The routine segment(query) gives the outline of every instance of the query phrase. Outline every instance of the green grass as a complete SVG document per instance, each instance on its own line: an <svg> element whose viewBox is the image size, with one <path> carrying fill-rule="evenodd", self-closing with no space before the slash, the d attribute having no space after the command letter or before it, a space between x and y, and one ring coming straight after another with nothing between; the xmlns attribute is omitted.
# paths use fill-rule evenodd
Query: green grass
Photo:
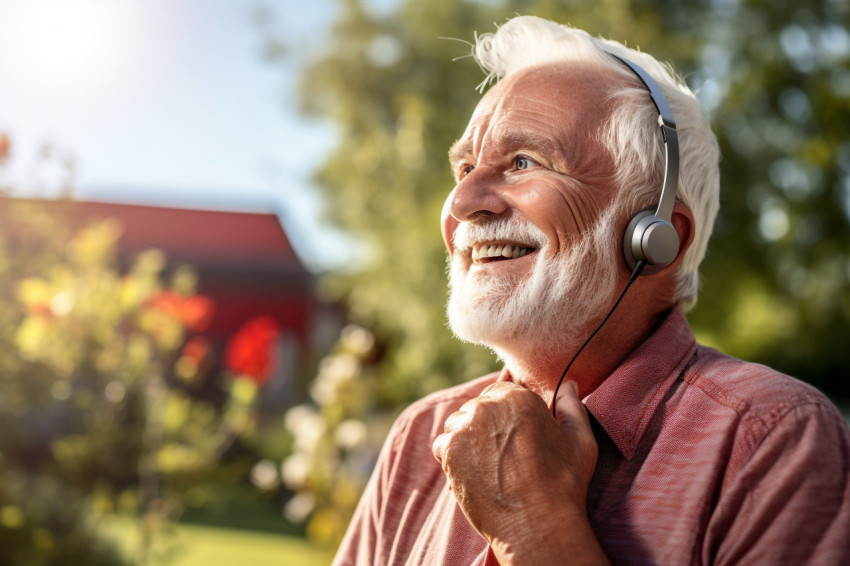
<svg viewBox="0 0 850 566"><path fill-rule="evenodd" d="M304 538L290 535L274 534L211 526L176 524L172 535L168 537L169 546L175 550L172 559L167 562L168 566L318 566L330 564L332 553L317 549L309 544ZM104 526L104 533L117 542L129 556L138 546L139 531L135 522L129 519L115 518L108 521Z"/></svg>
<svg viewBox="0 0 850 566"><path fill-rule="evenodd" d="M209 491L216 496L206 508L188 509L182 514L179 522L168 525L165 532L158 536L159 546L170 549L169 560L150 561L157 566L325 566L331 563L332 552L319 549L309 544L304 536L304 528L286 520L275 502L258 496L255 490L236 485L217 485ZM137 558L137 552L140 547L140 525L135 518L114 515L101 522L101 533L116 542L126 556Z"/></svg>
<svg viewBox="0 0 850 566"><path fill-rule="evenodd" d="M178 551L172 566L214 566L223 565L279 566L284 565L301 566L326 565L330 563L331 556L312 547L302 538L284 535L276 535L213 527L189 525L177 525Z"/></svg>

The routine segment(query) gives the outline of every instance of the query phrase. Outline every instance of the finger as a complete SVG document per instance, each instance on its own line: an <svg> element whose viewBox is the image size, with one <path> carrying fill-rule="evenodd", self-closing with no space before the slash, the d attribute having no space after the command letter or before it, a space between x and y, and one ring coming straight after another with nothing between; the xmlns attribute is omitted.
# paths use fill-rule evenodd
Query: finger
<svg viewBox="0 0 850 566"><path fill-rule="evenodd" d="M474 411L474 406L470 409L465 411L458 411L448 416L444 424L444 433L450 433L459 430L469 425L473 417Z"/></svg>
<svg viewBox="0 0 850 566"><path fill-rule="evenodd" d="M477 403L477 398L472 398L466 402L459 408L457 412L462 413L469 413L473 412Z"/></svg>
<svg viewBox="0 0 850 566"><path fill-rule="evenodd" d="M442 465L448 445L450 438L450 433L443 433L436 438L432 444L432 452L438 462Z"/></svg>
<svg viewBox="0 0 850 566"><path fill-rule="evenodd" d="M480 393L478 397L490 397L516 389L524 389L521 385L511 382L504 381L502 382L496 382L488 386Z"/></svg>
<svg viewBox="0 0 850 566"><path fill-rule="evenodd" d="M489 385L480 393L478 397L486 397L491 395L495 391L508 382L496 382Z"/></svg>
<svg viewBox="0 0 850 566"><path fill-rule="evenodd" d="M567 381L567 387L562 388L556 400L556 411L558 423L563 426L574 426L577 420L585 425L589 426L589 419L585 408L579 396L578 384L574 381Z"/></svg>

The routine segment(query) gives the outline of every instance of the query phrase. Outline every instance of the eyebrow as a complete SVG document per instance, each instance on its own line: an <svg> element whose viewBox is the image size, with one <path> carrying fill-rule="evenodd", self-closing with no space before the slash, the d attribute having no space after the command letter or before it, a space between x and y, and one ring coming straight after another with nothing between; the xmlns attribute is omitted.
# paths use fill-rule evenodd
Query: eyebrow
<svg viewBox="0 0 850 566"><path fill-rule="evenodd" d="M454 168L464 157L472 151L472 144L469 138L461 138L454 143L449 150L448 155L450 165Z"/></svg>
<svg viewBox="0 0 850 566"><path fill-rule="evenodd" d="M538 135L525 131L517 129L511 129L499 134L501 135L497 142L500 147L504 147L508 151L514 151L522 149L530 150L544 155L552 159L557 154L561 154L558 145L550 137Z"/></svg>
<svg viewBox="0 0 850 566"><path fill-rule="evenodd" d="M550 137L538 135L519 129L503 129L502 131L496 130L495 143L498 151L510 152L524 149L541 154L554 161L557 156L563 158L562 152L559 147ZM472 151L473 142L468 138L462 138L453 144L448 153L450 165L454 166Z"/></svg>

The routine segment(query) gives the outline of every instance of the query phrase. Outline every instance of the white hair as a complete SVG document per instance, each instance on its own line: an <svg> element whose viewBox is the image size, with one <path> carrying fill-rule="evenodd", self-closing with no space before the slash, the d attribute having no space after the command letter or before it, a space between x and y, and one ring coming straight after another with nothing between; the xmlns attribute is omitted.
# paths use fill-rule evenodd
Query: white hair
<svg viewBox="0 0 850 566"><path fill-rule="evenodd" d="M704 257L719 205L719 149L707 117L700 107L694 94L673 71L650 55L626 47L616 42L592 37L584 31L532 16L521 16L510 20L495 32L477 36L473 52L476 61L488 75L481 87L494 80L499 80L521 69L548 64L583 63L603 68L628 80L631 86L617 87L610 94L606 102L612 106L607 121L596 137L617 165L616 181L621 190L628 190L631 198L625 201L631 215L657 203L663 178L664 161L663 142L658 125L658 114L645 87L629 69L606 53L611 53L638 64L656 81L668 101L676 121L680 148L680 169L677 199L690 209L695 219L694 240L674 274L675 288L674 301L686 312L696 304L699 285L698 267Z"/></svg>

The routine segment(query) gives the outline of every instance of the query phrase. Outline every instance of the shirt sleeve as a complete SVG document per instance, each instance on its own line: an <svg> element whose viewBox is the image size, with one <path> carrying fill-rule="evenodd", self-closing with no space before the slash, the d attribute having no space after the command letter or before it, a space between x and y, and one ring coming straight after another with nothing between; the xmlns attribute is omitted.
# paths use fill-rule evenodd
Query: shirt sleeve
<svg viewBox="0 0 850 566"><path fill-rule="evenodd" d="M850 564L850 432L845 421L833 406L814 403L793 408L783 415L754 448L752 455L738 472L727 489L723 489L709 524L702 558L703 564L794 564L843 565Z"/></svg>

